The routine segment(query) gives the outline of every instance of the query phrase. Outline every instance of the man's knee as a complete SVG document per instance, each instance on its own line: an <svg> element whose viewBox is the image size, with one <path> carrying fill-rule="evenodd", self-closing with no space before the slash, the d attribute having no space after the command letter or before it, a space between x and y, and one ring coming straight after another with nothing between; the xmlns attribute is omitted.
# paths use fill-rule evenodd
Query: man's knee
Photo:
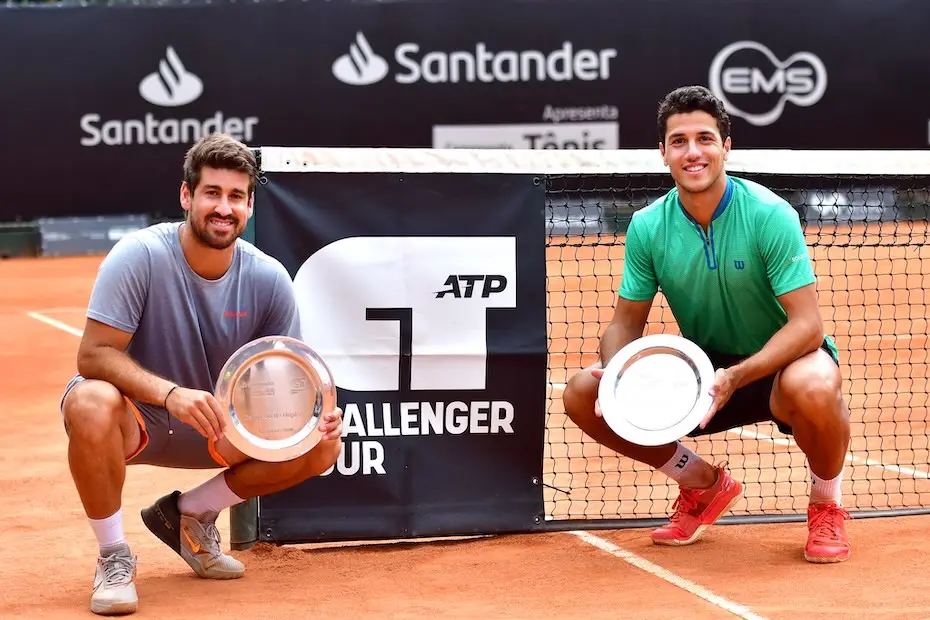
<svg viewBox="0 0 930 620"><path fill-rule="evenodd" d="M96 380L85 380L73 387L63 403L63 415L69 435L92 440L101 440L120 427L121 419L125 414L125 402L119 390L110 383Z"/></svg>
<svg viewBox="0 0 930 620"><path fill-rule="evenodd" d="M831 423L833 417L846 415L847 409L843 407L842 382L839 370L826 353L819 351L791 364L780 373L776 385L777 403L773 403L773 411L779 418L793 418L802 417L816 423ZM783 421L791 423L793 419L788 419Z"/></svg>
<svg viewBox="0 0 930 620"><path fill-rule="evenodd" d="M321 471L312 475L318 475L335 466L339 458L343 448L343 443L341 440L321 442L317 447L320 451L319 456Z"/></svg>
<svg viewBox="0 0 930 620"><path fill-rule="evenodd" d="M335 441L324 441L319 443L309 452L301 457L282 463L281 466L286 470L283 477L290 479L296 482L320 475L335 465L340 455L342 448L342 440Z"/></svg>
<svg viewBox="0 0 930 620"><path fill-rule="evenodd" d="M583 369L571 377L562 393L562 399L565 411L570 416L580 414L593 413L598 390L599 382L592 374L589 369Z"/></svg>

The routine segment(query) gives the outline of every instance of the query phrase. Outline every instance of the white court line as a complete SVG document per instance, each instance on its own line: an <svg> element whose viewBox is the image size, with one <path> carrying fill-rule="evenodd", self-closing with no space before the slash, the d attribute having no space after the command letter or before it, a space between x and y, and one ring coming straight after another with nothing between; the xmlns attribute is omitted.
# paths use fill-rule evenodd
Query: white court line
<svg viewBox="0 0 930 620"><path fill-rule="evenodd" d="M647 560L604 539L584 531L572 531L568 533L576 536L585 542L622 560L635 567L708 602L717 607L747 620L766 620L763 616L756 614L746 607L725 598L693 582Z"/></svg>
<svg viewBox="0 0 930 620"><path fill-rule="evenodd" d="M55 307L51 308L38 309L33 311L38 314L48 315L55 314L63 314L84 313L87 308L77 307Z"/></svg>
<svg viewBox="0 0 930 620"><path fill-rule="evenodd" d="M847 462L881 468L893 472L910 476L915 478L930 479L930 472L923 471L908 467L888 464L873 459L860 457L848 452L845 458ZM735 428L726 432L744 437L772 443L778 445L789 447L798 447L792 439L774 437L757 431ZM548 383L553 389L564 390L566 383L553 383Z"/></svg>
<svg viewBox="0 0 930 620"><path fill-rule="evenodd" d="M27 312L27 315L34 319L71 334L79 337L83 336L83 330L75 328L62 322L37 312Z"/></svg>

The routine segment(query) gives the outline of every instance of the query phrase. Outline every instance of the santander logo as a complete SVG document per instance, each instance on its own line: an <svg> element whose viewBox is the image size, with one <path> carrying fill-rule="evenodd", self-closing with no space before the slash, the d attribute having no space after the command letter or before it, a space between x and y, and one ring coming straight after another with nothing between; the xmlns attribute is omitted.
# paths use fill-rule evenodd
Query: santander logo
<svg viewBox="0 0 930 620"><path fill-rule="evenodd" d="M139 92L143 99L155 105L166 107L172 107L183 106L196 100L203 93L203 84L200 78L186 70L180 58L172 47L168 45L165 58L160 61L158 71L148 75L139 83Z"/></svg>

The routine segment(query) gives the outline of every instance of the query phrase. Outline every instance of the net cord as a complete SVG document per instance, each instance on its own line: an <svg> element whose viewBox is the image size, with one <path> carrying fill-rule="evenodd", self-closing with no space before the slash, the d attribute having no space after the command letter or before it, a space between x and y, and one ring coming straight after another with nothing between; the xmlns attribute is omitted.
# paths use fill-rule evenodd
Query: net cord
<svg viewBox="0 0 930 620"><path fill-rule="evenodd" d="M453 149L352 147L348 148L263 146L256 149L260 154L262 172L421 173L524 174L655 174L668 172L658 149L574 150ZM734 149L729 154L725 167L730 172L747 172L763 174L901 176L930 175L930 150L897 150L875 151L847 150L818 150Z"/></svg>

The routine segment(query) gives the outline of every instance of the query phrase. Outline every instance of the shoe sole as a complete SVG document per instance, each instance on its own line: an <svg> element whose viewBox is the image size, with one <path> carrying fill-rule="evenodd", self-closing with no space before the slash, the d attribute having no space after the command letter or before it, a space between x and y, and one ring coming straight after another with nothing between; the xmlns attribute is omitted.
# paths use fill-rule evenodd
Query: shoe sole
<svg viewBox="0 0 930 620"><path fill-rule="evenodd" d="M732 508L743 496L744 491L740 487L740 492L727 504L712 523L700 525L695 531L689 539L652 539L654 544L666 546L685 546L693 544L699 540L707 528L714 524L722 517L728 513Z"/></svg>
<svg viewBox="0 0 930 620"><path fill-rule="evenodd" d="M195 572L199 576L204 579L223 580L229 580L241 578L244 574L244 571L235 572L217 571L212 572L202 567L199 561L194 558L186 549L182 548L181 556L185 561Z"/></svg>
<svg viewBox="0 0 930 620"><path fill-rule="evenodd" d="M818 564L825 564L840 563L849 559L852 553L848 552L840 556L809 556L805 550L804 557L807 562Z"/></svg>
<svg viewBox="0 0 930 620"><path fill-rule="evenodd" d="M92 602L90 607L92 612L98 615L126 615L134 613L137 611L138 601L130 601L126 602L102 604L99 604Z"/></svg>

